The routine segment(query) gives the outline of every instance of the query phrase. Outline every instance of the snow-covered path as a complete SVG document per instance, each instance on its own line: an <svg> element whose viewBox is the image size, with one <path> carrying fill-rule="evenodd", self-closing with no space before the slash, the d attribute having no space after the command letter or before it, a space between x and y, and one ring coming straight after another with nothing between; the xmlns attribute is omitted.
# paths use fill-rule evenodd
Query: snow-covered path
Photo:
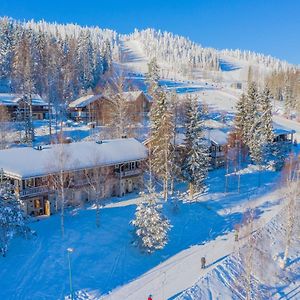
<svg viewBox="0 0 300 300"><path fill-rule="evenodd" d="M237 247L241 247L246 239L241 238L238 244L234 242L234 234L231 232L225 235L220 236L216 239L201 245L194 246L177 254L151 270L132 282L122 287L116 289L110 294L103 298L104 300L124 299L133 300L140 299L140 300L147 299L148 294L152 294L154 299L168 299L188 288L199 280L203 276L217 266L224 259L233 252L237 250ZM254 200L251 204L252 208L258 207L262 210L262 214L255 224L255 229L261 228L277 214L280 208L280 202L281 194L280 189ZM200 267L201 256L205 256L208 264L207 268L203 270ZM242 212L246 207L240 207Z"/></svg>

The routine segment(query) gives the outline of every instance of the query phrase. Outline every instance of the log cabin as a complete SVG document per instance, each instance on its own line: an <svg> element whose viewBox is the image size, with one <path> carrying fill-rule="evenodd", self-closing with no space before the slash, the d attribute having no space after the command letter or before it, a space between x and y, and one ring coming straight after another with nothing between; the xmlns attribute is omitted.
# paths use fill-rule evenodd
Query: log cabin
<svg viewBox="0 0 300 300"><path fill-rule="evenodd" d="M32 120L41 120L45 118L48 113L48 103L44 100L38 95L32 95L31 101L24 96L18 94L0 93L0 106L5 107L7 111L9 116L8 115L9 120L14 121L18 119L23 119L23 116L25 113L30 111L29 103L31 102L32 106Z"/></svg>
<svg viewBox="0 0 300 300"><path fill-rule="evenodd" d="M111 119L111 112L112 112L114 103L109 97L101 94L96 95L92 94L81 97L73 101L69 105L69 114L70 118L76 121L91 122L96 122L97 125L106 125L110 123ZM141 91L130 91L124 92L119 96L128 102L128 110L130 113L134 122L141 123L145 115L150 111L150 107L151 103L146 95Z"/></svg>

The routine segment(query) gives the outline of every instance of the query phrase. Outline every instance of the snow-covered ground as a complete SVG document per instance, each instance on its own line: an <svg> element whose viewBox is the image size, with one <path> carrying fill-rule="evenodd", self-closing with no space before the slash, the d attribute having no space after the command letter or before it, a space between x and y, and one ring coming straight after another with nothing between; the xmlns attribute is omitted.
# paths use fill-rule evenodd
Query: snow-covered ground
<svg viewBox="0 0 300 300"><path fill-rule="evenodd" d="M280 262L283 257L283 249L285 249L286 237L286 227L288 218L286 209L282 209L265 226L258 229L254 228L255 245L251 275L252 282L251 289L251 299L300 299L300 266L299 262L300 252L300 241L299 237L300 227L300 220L298 215L294 229L295 234L290 247L288 264L284 270L280 268ZM249 250L249 244L241 242L236 246L241 247L239 252L236 251L225 259L217 266L206 274L202 274L197 283L183 292L174 299L181 300L210 299L245 299L245 274L243 270L245 269L245 262L242 263L241 257L247 257ZM249 240L245 237L246 242Z"/></svg>
<svg viewBox="0 0 300 300"><path fill-rule="evenodd" d="M139 199L135 194L128 195L125 199L112 199L101 210L101 227L95 228L95 210L89 207L71 210L68 214L65 221L66 226L65 237L61 239L59 214L30 224L32 228L37 231L37 236L29 240L16 239L12 243L6 258L0 260L0 299L62 299L69 294L67 248L72 246L75 250L71 258L74 290L80 299L97 299L114 289L114 293L108 294L107 299L125 299L144 299L150 291L156 299L166 299L177 294L195 283L201 274L199 259L205 252L209 267L205 272L211 270L232 252L234 246L232 232L235 224L241 222L243 212L250 206L256 207L259 217L259 224L265 224L279 209L279 199L283 196L276 189L276 183L281 175L275 172L264 171L260 188L257 187L257 174L249 173L241 176L242 189L240 194L236 193L237 183L236 178L229 178L229 192L224 195L224 169L212 171L208 180L210 192L202 196L200 203L189 204L179 201L177 210L171 201L164 206L164 212L170 220L173 226L170 233L168 245L162 250L150 255L142 253L132 245L132 228L129 223L135 213L135 205ZM178 184L179 191L184 191L186 187ZM122 288L117 288L129 283Z"/></svg>
<svg viewBox="0 0 300 300"><path fill-rule="evenodd" d="M193 246L175 255L159 265L131 283L114 291L103 299L146 299L147 294L152 294L155 299L168 299L188 288L194 283L198 281L199 276L204 276L215 268L225 260L230 255L246 242L246 238L241 240L238 244L234 242L234 232L229 232L219 236L203 244ZM234 208L234 213L239 214L243 213L246 207L259 209L260 216L256 224L256 228L260 228L274 216L279 210L281 206L279 201L282 196L279 189L269 194L265 195ZM202 271L200 262L202 256L206 256L208 267ZM224 210L219 210L218 214L223 214ZM210 299L200 297L192 299ZM198 230L202 230L201 225ZM216 299L214 296L212 299Z"/></svg>

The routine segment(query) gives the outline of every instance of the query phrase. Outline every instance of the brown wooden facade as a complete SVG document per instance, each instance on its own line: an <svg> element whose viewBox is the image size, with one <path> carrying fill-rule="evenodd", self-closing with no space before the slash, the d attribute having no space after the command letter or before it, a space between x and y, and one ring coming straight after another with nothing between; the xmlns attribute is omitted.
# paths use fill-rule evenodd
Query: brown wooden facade
<svg viewBox="0 0 300 300"><path fill-rule="evenodd" d="M139 190L143 181L143 161L131 161L120 164L102 167L96 167L92 169L76 170L64 173L65 179L66 206L79 206L89 201L95 200L95 192L91 180L93 180L93 174L98 174L94 179L101 181L101 197L103 199L115 196L123 196L127 193ZM31 216L51 215L60 208L55 205L60 202L58 200L59 194L58 190L52 179L55 174L51 175L46 175L22 179L5 174L5 178L11 182L15 189L15 193L18 198L25 213ZM99 174L104 174L100 178Z"/></svg>
<svg viewBox="0 0 300 300"><path fill-rule="evenodd" d="M111 123L112 115L113 110L114 112L114 102L109 99L109 98L99 95L99 97L95 97L95 100L88 104L83 106L79 105L74 107L71 104L69 107L69 112L70 118L76 121L90 122L94 122L98 125L107 125ZM150 106L151 104L146 95L142 92L135 92L134 96L127 100L123 99L128 102L127 108L130 113L130 116L133 122L141 123L143 121L144 117L150 110Z"/></svg>

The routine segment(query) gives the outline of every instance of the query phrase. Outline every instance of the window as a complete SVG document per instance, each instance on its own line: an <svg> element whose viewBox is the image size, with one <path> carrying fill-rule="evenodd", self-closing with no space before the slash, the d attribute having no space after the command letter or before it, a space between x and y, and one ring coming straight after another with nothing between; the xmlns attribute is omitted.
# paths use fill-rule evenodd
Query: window
<svg viewBox="0 0 300 300"><path fill-rule="evenodd" d="M34 178L29 178L31 179L27 179L26 182L26 186L30 188L30 187L34 187L35 186L34 181L35 181Z"/></svg>

